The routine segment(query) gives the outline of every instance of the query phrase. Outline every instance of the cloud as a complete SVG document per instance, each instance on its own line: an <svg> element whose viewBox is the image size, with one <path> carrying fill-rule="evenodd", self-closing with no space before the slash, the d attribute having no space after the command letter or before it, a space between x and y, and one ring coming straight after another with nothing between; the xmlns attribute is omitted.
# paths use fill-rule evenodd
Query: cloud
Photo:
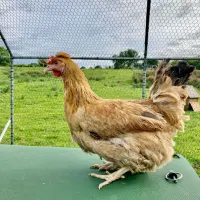
<svg viewBox="0 0 200 200"><path fill-rule="evenodd" d="M130 2L126 4L122 1L103 1L97 2L90 0L83 1L81 0L65 2L60 0L56 1L46 0L48 1L39 1L35 2L34 0L20 1L15 0L13 1L8 1L7 4L2 3L3 7L7 12L0 15L0 20L3 22L1 28L11 49L13 50L13 54L17 56L47 56L52 54L59 50L70 52L71 55L76 56L104 56L108 57L118 53L122 50L129 48L133 48L142 52L143 46L145 15L143 10L146 4L145 0L138 5L134 2ZM137 6L137 10L131 9L135 6ZM133 21L134 17L137 21Z"/></svg>
<svg viewBox="0 0 200 200"><path fill-rule="evenodd" d="M150 29L149 36L149 48L148 53L149 57L195 57L199 54L195 48L191 47L196 43L200 43L199 30L198 26L200 18L200 5L194 0L191 1L187 0L186 1L176 0L166 1L156 0L152 2L152 8L150 26L149 31Z"/></svg>
<svg viewBox="0 0 200 200"><path fill-rule="evenodd" d="M168 45L166 46L171 47L175 47L180 45L180 42L174 41L172 41L166 44Z"/></svg>
<svg viewBox="0 0 200 200"><path fill-rule="evenodd" d="M179 18L185 17L187 15L191 12L193 11L193 4L192 4L188 2L189 3L187 3L184 5L180 7L179 11L176 16Z"/></svg>
<svg viewBox="0 0 200 200"><path fill-rule="evenodd" d="M143 58L144 50L145 26L146 8L146 0L137 1L131 0L115 0L111 1L105 0L84 0L65 1L63 0L36 0L2 0L0 8L0 27L12 51L15 56L45 56L54 55L56 51L65 51L76 57L90 56L95 57L109 57L129 48L136 49ZM180 0L152 0L149 33L148 57L177 57L189 56L194 57L198 55L198 44L200 44L200 32L199 28L200 12L200 4L194 0L185 0L184 2ZM89 61L92 65L99 62L113 64L109 61ZM77 61L84 66L87 61Z"/></svg>
<svg viewBox="0 0 200 200"><path fill-rule="evenodd" d="M196 44L191 46L193 47L191 48L200 49L200 44Z"/></svg>

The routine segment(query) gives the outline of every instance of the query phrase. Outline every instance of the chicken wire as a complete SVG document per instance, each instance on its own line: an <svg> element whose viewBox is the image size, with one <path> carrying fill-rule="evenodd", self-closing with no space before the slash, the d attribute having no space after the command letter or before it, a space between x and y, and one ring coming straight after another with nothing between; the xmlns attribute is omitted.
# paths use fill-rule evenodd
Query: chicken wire
<svg viewBox="0 0 200 200"><path fill-rule="evenodd" d="M6 123L9 121L10 117L10 102L9 104L10 98L10 87L9 74L9 70L8 66L7 68L0 67L0 72L1 76L0 83L0 117L0 143L2 138L3 140L3 134L2 134L6 126Z"/></svg>
<svg viewBox="0 0 200 200"><path fill-rule="evenodd" d="M9 77L10 75L10 71L9 67L1 67L1 64L0 66L0 76L1 74L0 83L0 120L0 142L1 142L3 138L5 133L8 132L7 126L5 125L9 124L10 120L10 103L9 105L10 97L10 81ZM5 54L4 52L0 52L0 63L4 58ZM1 39L0 40L0 46L6 49L6 47Z"/></svg>
<svg viewBox="0 0 200 200"><path fill-rule="evenodd" d="M112 57L113 55L129 48L134 49L139 53L142 59L144 56L144 48L145 28L147 0L100 0L72 0L65 1L63 0L48 0L44 1L38 0L1 0L0 28L11 50L14 57L23 57L27 56L46 57L53 55L58 51L65 51L70 53L74 57ZM172 57L181 58L188 57L193 58L199 56L200 38L199 21L200 23L200 5L199 0L153 0L151 4L149 35L149 49L148 58L152 58L157 57L161 58Z"/></svg>
<svg viewBox="0 0 200 200"><path fill-rule="evenodd" d="M166 58L190 58L199 57L200 55L199 51L200 45L200 29L199 25L200 21L200 0L163 0L165 1L157 0L153 0L151 6L151 16L149 32L149 45L148 56L149 58L157 56Z"/></svg>
<svg viewBox="0 0 200 200"><path fill-rule="evenodd" d="M43 1L39 0L1 0L1 13L0 18L1 24L0 28L5 37L9 47L12 50L13 56L38 56L47 57L60 50L69 52L71 56L106 57L110 57L122 50L133 47L139 52L143 52L143 42L144 36L146 1L135 1L131 0L125 1L113 1L104 0L100 1L86 0L85 1L79 0L71 0L67 1L61 0L56 1L52 0ZM137 20L132 19L137 18Z"/></svg>
<svg viewBox="0 0 200 200"><path fill-rule="evenodd" d="M170 58L173 59L199 59L200 35L199 23L200 21L200 5L199 0L139 0L84 0L70 0L66 1L62 0L48 0L44 1L40 0L1 0L0 9L0 29L5 41L0 44L6 44L7 49L10 50L11 57L14 64L35 62L39 58L46 58L58 51L64 51L69 53L73 58L77 58L76 62L81 66L108 66L112 65L112 56L118 54L122 51L129 49L133 49L138 52L141 60ZM46 138L46 133L53 130L53 125L48 124L48 120L42 116L42 112L48 112L45 107L52 96L51 92L56 93L56 86L61 93L59 80L57 79L51 82L50 94L42 93L43 84L41 80L41 88L34 88L34 77L31 76L23 82L16 85L15 100L15 127L18 131L16 134L16 140L26 140L17 135L22 131L35 135L41 130ZM141 92L137 89L143 87L145 94L146 82L146 72L145 69L143 75L137 87L133 85L133 90L142 97ZM62 111L62 106L58 109L55 104L55 112L48 114L57 117ZM30 108L30 112L23 113L18 103L20 100L24 107ZM38 104L37 110L31 110L30 100L34 101ZM129 72L138 76L142 76L141 69L132 70ZM40 95L37 94L29 97L28 93L35 90L40 91ZM11 94L11 112L14 112L13 92ZM22 85L27 89L27 94L20 94ZM35 133L30 133L29 129L34 121ZM147 15L147 4L151 2L150 12L150 16ZM39 101L42 94L48 99L44 102ZM21 68L16 68L16 74L24 73L26 76L26 72L20 72ZM25 118L30 119L26 126L22 125ZM14 75L12 65L11 69L10 78ZM148 32L147 18L150 19ZM40 145L40 141L35 141L35 145ZM64 123L64 119L61 114L60 120ZM13 88L13 82L11 78L11 91ZM124 88L120 91L115 91L123 94ZM43 123L38 122L43 119Z"/></svg>

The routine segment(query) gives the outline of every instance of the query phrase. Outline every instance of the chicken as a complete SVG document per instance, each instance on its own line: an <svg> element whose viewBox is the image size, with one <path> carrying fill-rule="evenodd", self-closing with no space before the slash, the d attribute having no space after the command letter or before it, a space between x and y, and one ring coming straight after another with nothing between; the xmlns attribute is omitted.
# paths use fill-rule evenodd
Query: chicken
<svg viewBox="0 0 200 200"><path fill-rule="evenodd" d="M97 154L106 161L104 164L95 164L91 167L106 171L106 175L92 173L88 175L106 180L99 185L99 189L108 184L118 179L123 178L125 173L129 171L133 173L154 171L172 160L174 152L173 147L174 145L173 138L178 130L183 131L184 129L183 119L185 102L187 97L187 93L183 85L187 80L195 68L189 65L185 62L181 62L176 66L170 67L166 61L162 62L157 69L154 82L151 88L149 99L136 101L122 100L111 100L103 99L97 95L92 91L88 82L84 74L75 63L71 60L69 55L63 52L58 52L55 56L51 56L48 61L48 65L44 72L52 71L55 76L62 77L64 85L64 106L66 118L69 125L72 137L78 144L82 150L88 153Z"/></svg>

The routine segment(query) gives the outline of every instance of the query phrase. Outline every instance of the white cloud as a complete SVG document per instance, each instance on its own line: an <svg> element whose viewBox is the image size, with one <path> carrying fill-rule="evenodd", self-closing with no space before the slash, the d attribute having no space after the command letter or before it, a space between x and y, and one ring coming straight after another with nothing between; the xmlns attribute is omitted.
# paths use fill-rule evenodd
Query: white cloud
<svg viewBox="0 0 200 200"><path fill-rule="evenodd" d="M2 0L0 7L0 27L12 51L15 56L47 56L55 54L56 51L65 51L69 53L73 56L80 56L109 57L129 48L136 49L143 57L144 47L145 28L146 6L146 0L142 0L138 1L134 0L84 0L72 0L68 1L60 0ZM199 21L200 19L200 4L198 0L153 0L151 7L151 11L148 53L149 57L194 57L199 55L200 35ZM101 61L88 61L93 65ZM111 64L111 61L102 61L100 62L106 64ZM87 61L77 61L83 66Z"/></svg>

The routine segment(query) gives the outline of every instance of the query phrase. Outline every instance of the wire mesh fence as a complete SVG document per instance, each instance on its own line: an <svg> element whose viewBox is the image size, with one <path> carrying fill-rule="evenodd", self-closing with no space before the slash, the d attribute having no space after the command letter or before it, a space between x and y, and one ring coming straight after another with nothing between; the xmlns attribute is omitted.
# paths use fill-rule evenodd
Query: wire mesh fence
<svg viewBox="0 0 200 200"><path fill-rule="evenodd" d="M1 76L0 83L0 143L3 138L3 135L6 125L10 118L10 90L9 67L0 67L0 78Z"/></svg>
<svg viewBox="0 0 200 200"><path fill-rule="evenodd" d="M133 46L138 52L143 52L143 45L145 21L145 13L146 1L109 1L105 0L101 1L85 0L67 1L61 0L55 1L51 0L45 1L35 0L23 1L15 0L11 1L3 0L1 3L2 15L0 15L1 25L1 30L5 36L9 46L12 51L14 56L48 56L53 54L57 51L63 50L69 52L73 56L104 56L109 57L122 50ZM42 46L44 48L37 48ZM137 7L137 10L133 9ZM137 18L137 20L132 19Z"/></svg>
<svg viewBox="0 0 200 200"><path fill-rule="evenodd" d="M0 26L1 36L5 41L0 41L0 45L7 48L15 65L22 63L38 62L38 58L46 58L58 51L68 52L73 57L85 74L95 92L105 98L142 99L142 86L148 97L148 90L153 78L153 64L147 71L147 77L143 72L143 60L149 60L153 61L164 58L181 59L199 59L200 35L199 23L200 19L200 4L198 0L153 0L143 0L139 1L133 0L88 0L84 1L80 0L59 1L51 0L1 0L0 11ZM75 145L67 135L69 131L65 122L63 108L63 89L61 80L48 75L44 77L43 68L33 65L18 67L14 66L15 74L15 140L17 144L34 145L71 146ZM185 156L199 169L200 163L198 118L198 113L190 113L192 121L186 122L186 133L178 138L176 150ZM9 71L8 67L1 67L1 83L0 87L1 93L0 100L1 106L0 127L3 128L10 116L10 103L9 94L10 90ZM125 52L128 48L137 52L137 56L123 55L123 59L131 60L138 60L128 69L113 70L113 56L121 57L120 52ZM7 133L3 142L10 143L10 137ZM147 16L147 6L149 2L151 15ZM146 23L149 16L150 24ZM198 77L193 80L199 81Z"/></svg>
<svg viewBox="0 0 200 200"><path fill-rule="evenodd" d="M6 0L1 0L0 28L14 56L49 56L60 50L68 52L73 56L78 57L82 57L86 56L93 57L111 57L121 51L132 48L138 52L141 58L144 54L145 25L147 6L147 0L138 1L134 0L114 0L116 1L106 0L98 1L91 0L81 1L83 0L68 1L60 0L56 1L52 0L43 1L39 0L14 0L10 1ZM161 57L177 57L181 58L188 57L194 58L199 56L200 39L199 35L200 5L198 0L155 0L151 2L149 32L149 49L148 58Z"/></svg>
<svg viewBox="0 0 200 200"><path fill-rule="evenodd" d="M154 57L158 56L171 58L169 57L182 58L191 57L189 58L199 57L200 30L198 25L200 21L200 4L198 0L194 0L190 1L186 0L175 0L165 1L153 0L151 6L151 16L149 32L149 51L148 57Z"/></svg>
<svg viewBox="0 0 200 200"><path fill-rule="evenodd" d="M42 67L34 66L36 67L27 67L14 65L15 75L15 110L14 114L15 130L15 144L27 145L58 146L75 146L70 137L70 133L64 115L64 95L62 79L56 78L51 74L45 75ZM82 70L86 76L94 92L101 97L108 99L141 99L142 91L141 85L142 75L142 70L137 68L133 69L121 69L117 70L106 68L108 69L94 68L90 69L82 68ZM2 102L9 107L9 91L6 95L7 99L2 94ZM10 134L6 134L2 143L10 143ZM2 72L10 70L8 67L1 67ZM3 112L1 114L2 119L6 119ZM9 79L6 75L7 81L9 84ZM9 117L9 112L7 114Z"/></svg>

